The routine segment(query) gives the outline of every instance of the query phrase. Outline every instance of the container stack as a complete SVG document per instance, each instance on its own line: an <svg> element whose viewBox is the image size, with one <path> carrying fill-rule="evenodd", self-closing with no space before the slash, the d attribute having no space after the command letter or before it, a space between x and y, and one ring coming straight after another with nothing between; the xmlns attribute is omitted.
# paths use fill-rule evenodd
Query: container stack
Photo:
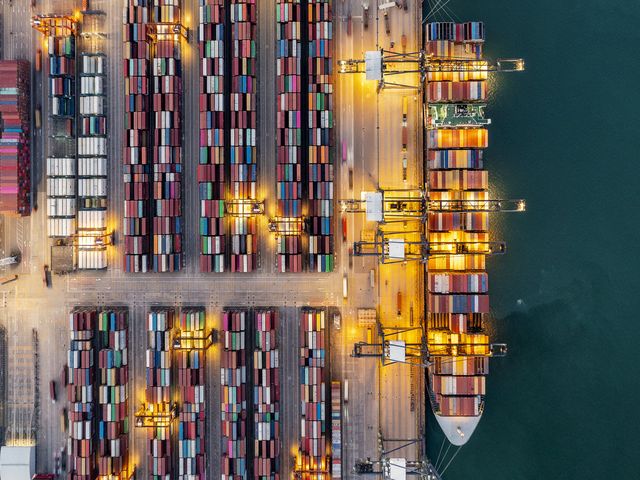
<svg viewBox="0 0 640 480"><path fill-rule="evenodd" d="M477 60L478 70L430 72L428 76L429 129L427 133L430 200L439 201L440 208L428 211L428 242L451 245L451 254L434 256L428 260L428 339L430 352L438 360L428 369L435 414L443 416L477 416L481 413L485 392L485 376L488 372L489 341L482 324L489 313L488 281L485 269L485 260L489 238L488 213L474 210L489 198L487 173L484 169L483 149L488 145L487 129L477 127L485 123L482 109L486 94L487 70L482 68L487 63L481 59L484 36L483 24L477 21L460 24L440 22L427 24L427 51L433 54L434 61L445 61L451 58ZM456 243L463 243L466 254L458 254ZM456 108L441 109L445 104Z"/></svg>
<svg viewBox="0 0 640 480"><path fill-rule="evenodd" d="M95 240L105 237L106 232L107 186L107 140L105 103L106 99L106 57L102 54L82 54L80 58L81 70L79 74L80 89L79 106L78 169L78 203L77 224L79 245L77 251L78 269L107 269L107 257L106 244Z"/></svg>
<svg viewBox="0 0 640 480"><path fill-rule="evenodd" d="M147 405L152 406L154 412L162 414L169 414L171 409L171 336L174 320L174 310L169 308L157 308L148 313L148 337L146 357L147 376L146 399ZM171 463L171 427L157 426L149 430L147 451L148 455L147 463L150 476L153 480L169 480L172 474Z"/></svg>
<svg viewBox="0 0 640 480"><path fill-rule="evenodd" d="M230 183L231 188L230 197L233 201L256 199L257 163L256 142L257 121L256 100L257 94L256 71L256 0L231 0L230 11L232 50L231 66L230 115L230 130L229 161L231 170ZM248 215L236 215L230 218L231 248L231 272L252 272L256 267L257 239L256 217Z"/></svg>
<svg viewBox="0 0 640 480"><path fill-rule="evenodd" d="M30 72L28 62L1 60L0 65L0 214L29 216L31 209L30 201L31 173L30 134L30 88L29 84Z"/></svg>
<svg viewBox="0 0 640 480"><path fill-rule="evenodd" d="M253 358L253 432L254 436L253 459L253 478L257 480L279 480L280 413L279 409L280 391L279 368L279 352L277 342L277 328L278 318L275 310L259 310L254 313L255 348Z"/></svg>
<svg viewBox="0 0 640 480"><path fill-rule="evenodd" d="M178 372L179 395L181 402L178 431L178 465L177 478L181 480L206 480L205 436L206 438L205 417L205 354L204 345L206 316L203 308L190 308L181 310L178 322L178 326L180 330L181 347L176 353L176 361Z"/></svg>
<svg viewBox="0 0 640 480"><path fill-rule="evenodd" d="M51 35L47 37L48 44L49 66L49 80L51 104L51 116L57 118L74 119L75 113L75 37L71 35L61 27L54 27Z"/></svg>
<svg viewBox="0 0 640 480"><path fill-rule="evenodd" d="M342 401L341 382L337 381L332 381L331 386L331 417L332 421L331 426L331 476L332 480L340 480L342 476L342 433L341 429L342 423Z"/></svg>
<svg viewBox="0 0 640 480"><path fill-rule="evenodd" d="M150 247L150 176L151 155L149 140L149 64L150 54L147 33L147 23L149 19L148 2L138 0L127 0L124 16L124 32L125 112L125 128L123 162L123 177L125 194L124 201L124 220L123 224L124 244L123 269L127 272L148 272Z"/></svg>
<svg viewBox="0 0 640 480"><path fill-rule="evenodd" d="M151 207L153 224L152 262L151 267L154 272L171 272L180 270L183 262L182 251L182 183L183 167L181 98L182 100L182 70L180 48L180 36L173 33L171 27L166 25L158 28L156 41L153 45L153 57L151 69L151 91L153 100L151 142L153 147L151 157L153 168L152 190L153 194ZM154 23L179 24L181 20L180 0L153 0L153 19Z"/></svg>
<svg viewBox="0 0 640 480"><path fill-rule="evenodd" d="M76 480L90 480L94 478L96 466L95 461L96 448L95 439L95 423L96 413L94 407L94 333L97 317L97 310L89 308L76 308L69 314L70 330L70 345L68 353L68 372L67 399L69 403L68 422L69 437L67 442L68 462L68 478Z"/></svg>
<svg viewBox="0 0 640 480"><path fill-rule="evenodd" d="M48 237L68 237L76 233L76 214L77 210L76 189L76 159L73 157L63 157L59 158L51 157L46 159L47 183L47 199Z"/></svg>
<svg viewBox="0 0 640 480"><path fill-rule="evenodd" d="M308 166L309 258L309 270L317 272L332 272L334 267L333 254L334 250L333 239L333 182L334 178L332 144L333 115L332 54L332 25L331 0L309 1L308 10L308 132Z"/></svg>
<svg viewBox="0 0 640 480"><path fill-rule="evenodd" d="M305 309L301 311L300 332L301 345L300 356L301 438L297 468L304 472L302 479L312 479L323 478L327 471L326 419L325 408L326 391L325 380L325 311L320 309Z"/></svg>
<svg viewBox="0 0 640 480"><path fill-rule="evenodd" d="M126 309L110 309L99 312L97 321L98 325L98 377L97 381L98 397L98 433L97 464L99 478L124 478L124 474L128 471L128 437L129 429L128 406L128 315Z"/></svg>
<svg viewBox="0 0 640 480"><path fill-rule="evenodd" d="M277 0L276 10L277 30L276 70L277 112L277 195L276 216L290 221L302 218L302 114L302 18L302 6L299 0ZM302 251L301 232L293 229L277 237L277 268L279 272L302 272Z"/></svg>
<svg viewBox="0 0 640 480"><path fill-rule="evenodd" d="M200 209L200 224L199 229L201 242L200 255L200 272L225 272L225 251L226 237L224 217L225 207L225 140L224 60L224 25L225 13L224 0L200 0L199 48L200 52L200 144L198 170Z"/></svg>
<svg viewBox="0 0 640 480"><path fill-rule="evenodd" d="M221 359L221 429L222 441L221 476L222 480L246 480L248 476L247 469L247 374L245 345L248 313L243 310L224 310L223 315L223 349Z"/></svg>

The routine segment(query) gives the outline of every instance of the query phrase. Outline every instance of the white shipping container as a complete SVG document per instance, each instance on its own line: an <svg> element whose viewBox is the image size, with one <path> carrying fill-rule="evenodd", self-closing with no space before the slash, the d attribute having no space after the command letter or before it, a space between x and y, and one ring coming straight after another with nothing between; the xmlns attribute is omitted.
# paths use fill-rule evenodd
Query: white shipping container
<svg viewBox="0 0 640 480"><path fill-rule="evenodd" d="M107 183L106 178L80 178L78 181L78 195L81 197L107 197Z"/></svg>
<svg viewBox="0 0 640 480"><path fill-rule="evenodd" d="M82 156L106 156L107 152L107 147L106 138L92 137L80 137L78 140L78 154Z"/></svg>
<svg viewBox="0 0 640 480"><path fill-rule="evenodd" d="M49 197L70 197L75 196L75 179L66 177L51 177L47 179L47 193Z"/></svg>
<svg viewBox="0 0 640 480"><path fill-rule="evenodd" d="M106 210L80 210L77 215L78 221L78 230L98 230L106 228Z"/></svg>
<svg viewBox="0 0 640 480"><path fill-rule="evenodd" d="M47 169L47 175L51 177L60 176L75 176L76 172L75 163L75 159L63 157L64 158L50 157L46 159Z"/></svg>
<svg viewBox="0 0 640 480"><path fill-rule="evenodd" d="M81 115L100 115L104 114L104 101L105 97L99 96L81 96L79 100L79 111Z"/></svg>
<svg viewBox="0 0 640 480"><path fill-rule="evenodd" d="M74 217L76 214L76 200L73 198L47 198L47 217Z"/></svg>
<svg viewBox="0 0 640 480"><path fill-rule="evenodd" d="M68 237L75 234L75 219L67 218L49 218L47 224L48 222L48 233L49 237Z"/></svg>
<svg viewBox="0 0 640 480"><path fill-rule="evenodd" d="M78 175L88 177L107 177L107 159L103 157L82 157L78 159Z"/></svg>
<svg viewBox="0 0 640 480"><path fill-rule="evenodd" d="M103 269L107 268L107 254L106 249L96 250L88 250L80 249L78 252L78 268L84 270L94 270Z"/></svg>

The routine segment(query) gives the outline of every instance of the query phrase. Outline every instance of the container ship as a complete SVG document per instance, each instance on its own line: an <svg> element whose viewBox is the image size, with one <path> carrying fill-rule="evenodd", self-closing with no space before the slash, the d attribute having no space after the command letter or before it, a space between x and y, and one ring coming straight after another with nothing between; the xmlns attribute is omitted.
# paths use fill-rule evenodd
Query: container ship
<svg viewBox="0 0 640 480"><path fill-rule="evenodd" d="M453 23L449 21L426 24L425 47L430 62L452 62L465 68L445 68L427 73L427 152L429 199L440 207L430 210L428 216L428 240L450 250L446 254L431 256L428 261L427 281L428 341L432 362L428 370L430 400L436 419L450 442L457 446L467 442L477 426L484 409L485 386L490 348L484 325L489 313L488 281L485 262L490 243L488 213L477 206L489 200L487 172L484 168L484 150L488 145L488 120L483 117L487 93L488 64L483 60L484 28L482 22Z"/></svg>

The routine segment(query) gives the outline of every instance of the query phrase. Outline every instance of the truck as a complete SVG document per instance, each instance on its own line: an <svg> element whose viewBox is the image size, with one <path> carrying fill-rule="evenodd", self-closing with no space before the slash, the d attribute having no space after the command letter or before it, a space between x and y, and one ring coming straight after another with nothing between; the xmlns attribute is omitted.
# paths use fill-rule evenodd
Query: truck
<svg viewBox="0 0 640 480"><path fill-rule="evenodd" d="M353 168L350 167L348 171L348 177L349 189L353 189Z"/></svg>
<svg viewBox="0 0 640 480"><path fill-rule="evenodd" d="M406 125L402 125L402 151L405 152L407 151L408 139L408 129Z"/></svg>
<svg viewBox="0 0 640 480"><path fill-rule="evenodd" d="M350 36L351 36L352 32L352 17L351 12L349 12L347 18L347 35Z"/></svg>
<svg viewBox="0 0 640 480"><path fill-rule="evenodd" d="M407 47L407 37L404 33L401 38L401 42L402 50L403 53L406 53Z"/></svg>
<svg viewBox="0 0 640 480"><path fill-rule="evenodd" d="M41 71L42 63L42 53L41 49L37 49L35 57L35 68L37 72L40 72Z"/></svg>
<svg viewBox="0 0 640 480"><path fill-rule="evenodd" d="M408 108L408 98L409 97L405 96L402 99L402 124L405 128L407 126Z"/></svg>
<svg viewBox="0 0 640 480"><path fill-rule="evenodd" d="M346 299L347 299L348 295L348 278L346 273L344 273L343 276L343 298Z"/></svg>
<svg viewBox="0 0 640 480"><path fill-rule="evenodd" d="M363 21L364 29L367 29L369 24L369 2L362 2L363 14Z"/></svg>
<svg viewBox="0 0 640 480"><path fill-rule="evenodd" d="M397 294L397 316L401 316L402 304L402 295L401 291L398 291Z"/></svg>
<svg viewBox="0 0 640 480"><path fill-rule="evenodd" d="M345 140L343 140L342 143L342 163L345 164L346 164L347 160L347 145Z"/></svg>
<svg viewBox="0 0 640 480"><path fill-rule="evenodd" d="M56 384L54 380L51 380L49 385L50 391L50 396L52 403L55 403L56 401Z"/></svg>
<svg viewBox="0 0 640 480"><path fill-rule="evenodd" d="M384 17L385 31L387 35L390 35L390 21L389 17L388 12L386 9L384 12Z"/></svg>
<svg viewBox="0 0 640 480"><path fill-rule="evenodd" d="M41 109L40 105L38 105L35 110L35 127L36 129L40 129L41 127Z"/></svg>
<svg viewBox="0 0 640 480"><path fill-rule="evenodd" d="M44 265L43 268L43 283L45 287L50 288L51 288L51 273L48 265Z"/></svg>
<svg viewBox="0 0 640 480"><path fill-rule="evenodd" d="M404 155L402 161L402 176L403 182L405 182L406 184L407 178L407 159L406 155Z"/></svg>
<svg viewBox="0 0 640 480"><path fill-rule="evenodd" d="M68 423L67 418L68 417L67 410L66 408L63 408L60 415L61 429L62 432L65 433L67 432L67 427Z"/></svg>
<svg viewBox="0 0 640 480"><path fill-rule="evenodd" d="M375 273L374 269L370 269L369 275L370 283L370 287L373 289L375 286Z"/></svg>
<svg viewBox="0 0 640 480"><path fill-rule="evenodd" d="M348 380L344 380L343 387L343 403L346 404L348 403L349 397L349 382Z"/></svg>
<svg viewBox="0 0 640 480"><path fill-rule="evenodd" d="M342 219L342 236L343 242L346 242L347 238L347 220L345 216L343 216Z"/></svg>

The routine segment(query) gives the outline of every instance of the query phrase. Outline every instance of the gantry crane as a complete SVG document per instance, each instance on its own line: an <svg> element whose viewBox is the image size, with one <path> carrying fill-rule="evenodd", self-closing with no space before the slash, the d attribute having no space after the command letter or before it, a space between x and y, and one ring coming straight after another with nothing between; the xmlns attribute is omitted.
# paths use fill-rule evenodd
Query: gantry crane
<svg viewBox="0 0 640 480"><path fill-rule="evenodd" d="M364 59L358 59L338 60L339 73L365 73L367 80L374 80L378 82L378 89L389 88L414 89L421 90L429 73L478 72L504 72L523 71L525 67L524 60L520 59L498 59L492 62L468 58L446 57L437 57L422 50L404 53L383 49L365 52ZM412 85L390 80L391 77L413 73L418 74L420 79L418 85Z"/></svg>
<svg viewBox="0 0 640 480"><path fill-rule="evenodd" d="M73 36L77 35L78 19L76 16L46 14L48 15L36 15L31 20L31 24L33 28L41 32L45 37L54 36Z"/></svg>

